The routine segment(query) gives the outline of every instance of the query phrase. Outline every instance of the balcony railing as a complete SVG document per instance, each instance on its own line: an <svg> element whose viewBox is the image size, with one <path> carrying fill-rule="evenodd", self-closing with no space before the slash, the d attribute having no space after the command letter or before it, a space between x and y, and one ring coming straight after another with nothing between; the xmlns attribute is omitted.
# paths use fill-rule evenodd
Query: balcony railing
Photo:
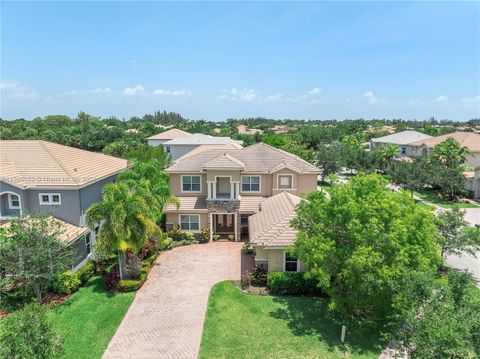
<svg viewBox="0 0 480 359"><path fill-rule="evenodd" d="M227 192L223 191L223 193L219 188L219 184L218 179L215 181L207 181L207 200L220 200L224 201L235 200L240 200L240 195L239 191L240 187L240 181L230 181L226 183L222 183L223 187L229 187L231 189Z"/></svg>

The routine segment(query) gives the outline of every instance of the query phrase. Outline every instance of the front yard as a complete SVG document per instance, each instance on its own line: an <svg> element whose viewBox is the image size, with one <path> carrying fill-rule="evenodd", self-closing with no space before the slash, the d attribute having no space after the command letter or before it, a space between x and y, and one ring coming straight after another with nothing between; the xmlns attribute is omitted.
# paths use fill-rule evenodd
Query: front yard
<svg viewBox="0 0 480 359"><path fill-rule="evenodd" d="M380 339L380 328L370 324L347 323L339 323L329 316L324 298L308 297L290 297L260 296L244 294L236 288L231 281L219 282L213 287L210 295L200 351L200 358L322 358L326 359L335 358L377 358L385 344ZM346 345L342 346L340 338L342 324L347 325Z"/></svg>
<svg viewBox="0 0 480 359"><path fill-rule="evenodd" d="M69 298L66 302L51 310L52 317L58 332L64 340L65 358L79 359L84 358L101 358L103 353L127 311L134 298L135 293L125 293L113 294L107 291L103 284L103 278L96 276L89 281L87 285L81 288Z"/></svg>
<svg viewBox="0 0 480 359"><path fill-rule="evenodd" d="M418 191L413 191L413 194L418 197L444 208L451 208L455 207L464 208L477 208L479 207L471 203L463 202L456 202L448 201L440 199L434 191L426 190L420 190ZM410 190L407 191L410 192Z"/></svg>

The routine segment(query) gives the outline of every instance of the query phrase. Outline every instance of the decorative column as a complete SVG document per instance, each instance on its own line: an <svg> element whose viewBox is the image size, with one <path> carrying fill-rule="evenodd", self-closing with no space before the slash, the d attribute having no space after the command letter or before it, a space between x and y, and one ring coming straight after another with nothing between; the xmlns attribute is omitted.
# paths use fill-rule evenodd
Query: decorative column
<svg viewBox="0 0 480 359"><path fill-rule="evenodd" d="M214 185L214 182L212 181L207 181L207 199L212 199L213 197L212 198L212 193Z"/></svg>

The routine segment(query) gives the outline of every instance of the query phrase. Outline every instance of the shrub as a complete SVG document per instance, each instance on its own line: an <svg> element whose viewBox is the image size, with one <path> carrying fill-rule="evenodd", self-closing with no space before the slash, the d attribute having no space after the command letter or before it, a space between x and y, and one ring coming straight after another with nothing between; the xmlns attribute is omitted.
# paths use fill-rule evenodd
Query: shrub
<svg viewBox="0 0 480 359"><path fill-rule="evenodd" d="M51 284L51 288L55 293L60 294L66 295L71 294L76 291L77 291L81 284L81 280L77 274L70 271L68 271L59 275L55 278Z"/></svg>
<svg viewBox="0 0 480 359"><path fill-rule="evenodd" d="M79 279L82 285L88 282L89 279L95 274L96 270L96 264L94 261L90 260L78 270L75 272Z"/></svg>
<svg viewBox="0 0 480 359"><path fill-rule="evenodd" d="M253 249L250 243L251 242L245 241L243 245L242 250L245 254L249 254L253 253Z"/></svg>
<svg viewBox="0 0 480 359"><path fill-rule="evenodd" d="M261 266L255 265L251 275L252 279L251 278L251 283L255 286L266 286L267 284L267 272L265 268Z"/></svg>
<svg viewBox="0 0 480 359"><path fill-rule="evenodd" d="M193 232L189 231L185 232L184 233L184 240L192 241L195 240L195 236Z"/></svg>
<svg viewBox="0 0 480 359"><path fill-rule="evenodd" d="M25 358L48 359L61 358L63 354L62 345L60 336L55 333L53 324L49 319L46 307L33 303L25 306L24 309L17 311L1 320L0 333L0 357L5 358Z"/></svg>
<svg viewBox="0 0 480 359"><path fill-rule="evenodd" d="M197 244L199 242L195 240L188 240L184 239L186 240L182 240L174 242L173 241L172 247L177 247L187 245L193 244Z"/></svg>
<svg viewBox="0 0 480 359"><path fill-rule="evenodd" d="M118 290L122 292L129 292L138 290L141 286L143 284L141 280L132 280L126 279L124 280L120 280L118 284Z"/></svg>
<svg viewBox="0 0 480 359"><path fill-rule="evenodd" d="M144 259L151 256L155 251L155 243L153 240L149 239L146 243L144 247L140 250L139 257L142 259Z"/></svg>
<svg viewBox="0 0 480 359"><path fill-rule="evenodd" d="M229 233L228 238L230 241L234 241L235 237L235 235L234 234L230 234Z"/></svg>
<svg viewBox="0 0 480 359"><path fill-rule="evenodd" d="M174 241L179 241L184 239L184 234L178 226L174 226L168 233L170 238Z"/></svg>
<svg viewBox="0 0 480 359"><path fill-rule="evenodd" d="M217 240L221 237L220 236L219 234L213 234L212 238L214 239L212 240Z"/></svg>
<svg viewBox="0 0 480 359"><path fill-rule="evenodd" d="M168 237L164 237L157 242L156 247L159 250L171 249L173 246L173 242L172 238Z"/></svg>
<svg viewBox="0 0 480 359"><path fill-rule="evenodd" d="M290 295L311 294L319 291L318 290L315 280L310 279L306 277L304 273L290 272L272 272L268 274L267 279L268 286L272 294Z"/></svg>
<svg viewBox="0 0 480 359"><path fill-rule="evenodd" d="M250 287L251 283L251 274L249 273L244 273L241 277L240 284L242 289L246 289Z"/></svg>
<svg viewBox="0 0 480 359"><path fill-rule="evenodd" d="M150 267L153 263L155 260L157 256L157 253L155 253L149 257L145 259L144 258L143 264L148 266Z"/></svg>
<svg viewBox="0 0 480 359"><path fill-rule="evenodd" d="M206 242L210 241L210 236L211 230L210 232L210 227L204 227L202 228L201 229L201 233L200 237L202 242Z"/></svg>

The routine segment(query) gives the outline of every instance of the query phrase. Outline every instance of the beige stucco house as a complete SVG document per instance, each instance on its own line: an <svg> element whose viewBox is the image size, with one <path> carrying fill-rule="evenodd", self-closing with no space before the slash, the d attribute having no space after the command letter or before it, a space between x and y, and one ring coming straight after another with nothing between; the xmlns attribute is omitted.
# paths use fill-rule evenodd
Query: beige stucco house
<svg viewBox="0 0 480 359"><path fill-rule="evenodd" d="M248 240L253 244L256 254L256 260L267 266L269 271L288 270L301 271L302 264L290 257L285 250L295 239L295 233L289 224L295 213L295 207L307 193L317 190L317 177L321 170L297 156L262 143L258 143L244 148L212 149L178 159L166 170L170 175L170 191L179 198L181 206L169 205L165 207L167 229L177 225L183 230L198 233L205 227L210 228L212 241L214 233L224 238L232 234L235 240Z"/></svg>

